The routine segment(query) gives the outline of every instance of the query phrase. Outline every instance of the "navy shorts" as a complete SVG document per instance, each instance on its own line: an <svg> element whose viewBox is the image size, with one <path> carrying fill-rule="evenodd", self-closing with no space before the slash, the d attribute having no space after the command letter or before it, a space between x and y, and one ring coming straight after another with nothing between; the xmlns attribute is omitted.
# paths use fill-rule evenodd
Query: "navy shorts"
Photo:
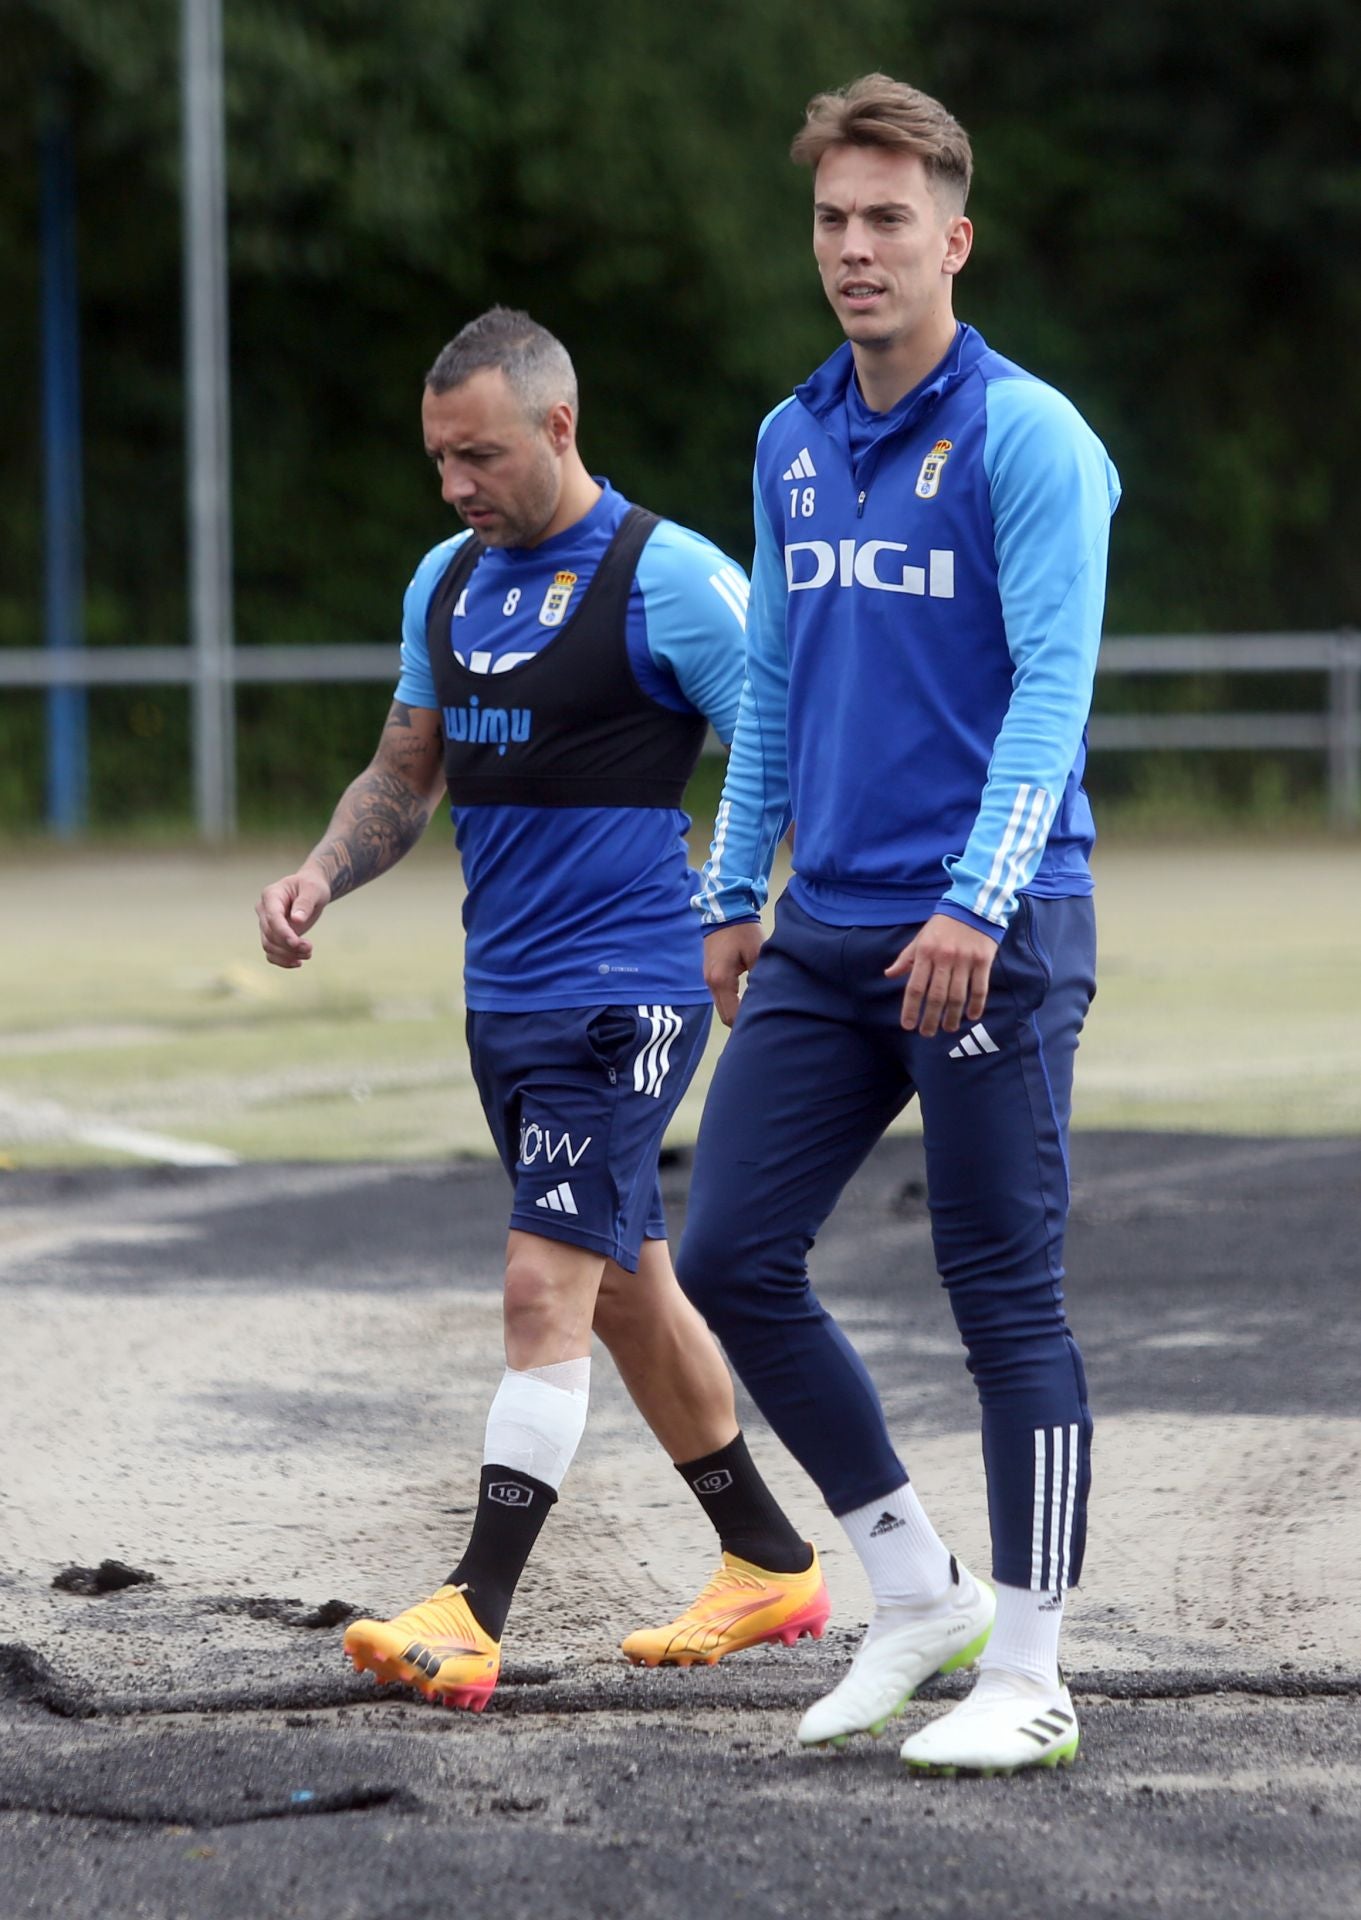
<svg viewBox="0 0 1361 1920"><path fill-rule="evenodd" d="M467 1033L473 1074L498 1153L515 1186L510 1225L518 1230L581 1246L636 1272L642 1240L667 1238L657 1169L664 1132L700 1061L708 1035L712 1008L704 1005L615 1005L516 1013L469 1011Z"/></svg>

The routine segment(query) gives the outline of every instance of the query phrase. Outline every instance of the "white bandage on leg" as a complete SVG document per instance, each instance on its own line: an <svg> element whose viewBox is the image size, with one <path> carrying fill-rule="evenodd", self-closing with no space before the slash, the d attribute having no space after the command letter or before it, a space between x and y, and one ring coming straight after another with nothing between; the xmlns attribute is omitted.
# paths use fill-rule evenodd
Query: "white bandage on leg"
<svg viewBox="0 0 1361 1920"><path fill-rule="evenodd" d="M482 1463L517 1469L558 1491L586 1428L591 1360L589 1356L521 1371L506 1369L488 1413Z"/></svg>

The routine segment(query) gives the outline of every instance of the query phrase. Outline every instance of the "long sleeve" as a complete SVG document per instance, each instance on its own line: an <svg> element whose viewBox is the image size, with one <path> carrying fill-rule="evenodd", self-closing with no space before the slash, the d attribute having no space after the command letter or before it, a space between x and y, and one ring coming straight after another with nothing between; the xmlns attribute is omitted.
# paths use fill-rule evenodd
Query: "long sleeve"
<svg viewBox="0 0 1361 1920"><path fill-rule="evenodd" d="M758 916L767 896L769 875L776 847L790 823L787 729L789 667L785 623L786 585L780 547L757 489L755 499L756 546L747 623L746 671L710 857L703 870L700 889L693 901L706 928Z"/></svg>
<svg viewBox="0 0 1361 1920"><path fill-rule="evenodd" d="M1011 698L992 753L978 813L962 854L948 863L951 881L942 909L1000 937L1015 909L1017 892L1032 878L1083 742L1102 627L1110 517L1119 499L1119 481L1099 442L1064 397L1036 381L1003 380L989 386L986 461L993 510L998 583L1007 642L1014 668Z"/></svg>

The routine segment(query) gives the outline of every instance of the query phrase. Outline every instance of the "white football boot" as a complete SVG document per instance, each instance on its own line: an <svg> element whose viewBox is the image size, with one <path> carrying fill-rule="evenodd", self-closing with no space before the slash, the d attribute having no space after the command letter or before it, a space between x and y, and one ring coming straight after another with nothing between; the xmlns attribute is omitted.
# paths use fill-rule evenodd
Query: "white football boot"
<svg viewBox="0 0 1361 1920"><path fill-rule="evenodd" d="M951 1557L951 1584L938 1603L919 1609L881 1609L843 1680L805 1712L796 1736L802 1745L844 1747L852 1735L865 1732L877 1737L927 1678L938 1672L947 1673L973 1665L987 1643L997 1605L991 1588L968 1573Z"/></svg>
<svg viewBox="0 0 1361 1920"><path fill-rule="evenodd" d="M998 1668L984 1669L967 1698L911 1736L903 1744L899 1755L911 1771L932 1775L979 1774L1011 1774L1028 1767L1070 1767L1079 1747L1079 1729L1070 1693L1061 1676L1056 1687Z"/></svg>

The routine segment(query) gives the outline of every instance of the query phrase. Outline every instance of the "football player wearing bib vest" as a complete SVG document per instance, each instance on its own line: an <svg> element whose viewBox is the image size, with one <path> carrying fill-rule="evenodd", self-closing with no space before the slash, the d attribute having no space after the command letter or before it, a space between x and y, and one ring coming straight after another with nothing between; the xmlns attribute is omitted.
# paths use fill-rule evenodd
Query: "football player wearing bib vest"
<svg viewBox="0 0 1361 1920"><path fill-rule="evenodd" d="M876 1611L847 1676L803 1716L799 1738L817 1746L880 1730L931 1673L980 1664L969 1699L908 1735L900 1755L909 1768L947 1774L1068 1764L1078 1749L1077 1719L1057 1661L1064 1597L1082 1569L1092 1433L1082 1361L1063 1310L1068 1133L1073 1057L1094 985L1093 822L1081 778L1118 479L1102 445L1071 403L955 321L952 288L970 253L968 135L937 101L879 73L812 101L792 155L814 169L813 252L846 342L764 422L756 455L756 544L744 689L713 851L696 904L707 927L706 966L721 1017L735 1026L706 1101L678 1270L768 1421L820 1487L865 1567ZM995 1591L954 1560L909 1482L866 1368L811 1290L805 1254L857 1166L914 1096L920 1103L934 1253L979 1394ZM773 848L793 817L796 868L764 946L760 922Z"/></svg>
<svg viewBox="0 0 1361 1920"><path fill-rule="evenodd" d="M426 378L421 423L443 496L467 527L424 558L405 595L399 685L373 761L341 798L325 836L297 871L265 888L257 907L265 955L289 969L312 958L311 932L327 905L390 868L413 846L447 792L466 884L465 984L472 1068L492 1135L513 1187L504 1281L506 1369L487 1414L477 1511L464 1553L435 1595L388 1620L353 1622L344 1643L356 1668L476 1712L493 1692L512 1594L585 1430L593 1332L605 1343L638 1407L716 1528L721 1566L678 1619L627 1637L622 1651L640 1664L708 1662L759 1642L821 1635L830 1609L817 1558L764 1485L738 1428L731 1379L710 1333L678 1288L669 1258L656 1166L663 1133L702 1053L710 1018L680 803L709 724L730 740L741 690L747 578L704 538L632 505L586 470L576 446L577 383L562 344L522 313L496 307L468 325L439 355Z"/></svg>

